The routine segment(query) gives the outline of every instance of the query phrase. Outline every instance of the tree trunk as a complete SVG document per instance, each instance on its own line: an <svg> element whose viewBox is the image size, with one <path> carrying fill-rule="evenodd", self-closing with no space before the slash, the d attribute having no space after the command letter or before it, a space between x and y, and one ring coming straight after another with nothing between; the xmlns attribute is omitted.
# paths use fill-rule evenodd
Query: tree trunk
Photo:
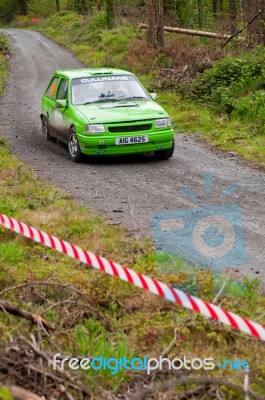
<svg viewBox="0 0 265 400"><path fill-rule="evenodd" d="M96 3L96 8L99 13L102 9L102 1L101 0L97 0Z"/></svg>
<svg viewBox="0 0 265 400"><path fill-rule="evenodd" d="M164 26L164 31L171 32L179 33L182 34L186 34L195 36L206 37L216 39L228 39L232 36L231 35L218 33L195 30L185 29L184 28L170 27ZM149 29L149 26L146 24L140 24L139 27L139 29ZM242 39L242 37L239 36L237 37Z"/></svg>
<svg viewBox="0 0 265 400"><path fill-rule="evenodd" d="M218 4L218 0L212 0L212 9L215 20L217 17Z"/></svg>
<svg viewBox="0 0 265 400"><path fill-rule="evenodd" d="M259 30L258 35L259 33L259 42L263 44L264 46L265 42L265 25L264 27L265 21L265 0L259 0L258 8L257 12L260 10L262 10L262 12L260 16L259 17Z"/></svg>
<svg viewBox="0 0 265 400"><path fill-rule="evenodd" d="M231 22L231 34L234 34L237 30L237 26L236 28L237 22L237 1L235 0L229 0L229 11Z"/></svg>
<svg viewBox="0 0 265 400"><path fill-rule="evenodd" d="M197 0L197 4L198 20L198 25L200 29L202 28L203 24L203 7L202 0Z"/></svg>
<svg viewBox="0 0 265 400"><path fill-rule="evenodd" d="M60 0L56 0L56 11L59 12L60 12Z"/></svg>
<svg viewBox="0 0 265 400"><path fill-rule="evenodd" d="M157 44L160 49L164 50L164 0L157 0Z"/></svg>
<svg viewBox="0 0 265 400"><path fill-rule="evenodd" d="M107 24L108 28L111 29L114 27L114 13L113 4L113 0L106 0L106 6Z"/></svg>
<svg viewBox="0 0 265 400"><path fill-rule="evenodd" d="M26 15L27 13L27 0L18 0L18 2L21 16L22 15Z"/></svg>
<svg viewBox="0 0 265 400"><path fill-rule="evenodd" d="M82 14L86 14L88 12L87 1L88 0L79 0L79 13Z"/></svg>
<svg viewBox="0 0 265 400"><path fill-rule="evenodd" d="M260 9L260 0L244 0L243 7L245 15L245 22L247 22L252 19L255 15L257 15ZM254 20L252 24L251 23L248 27L249 34L253 43L258 42L260 42L260 23L262 19L262 15L258 18Z"/></svg>
<svg viewBox="0 0 265 400"><path fill-rule="evenodd" d="M156 43L155 22L155 18L154 9L153 0L146 0L147 13L148 21L148 29L147 36L148 44L151 48L155 48L156 47Z"/></svg>

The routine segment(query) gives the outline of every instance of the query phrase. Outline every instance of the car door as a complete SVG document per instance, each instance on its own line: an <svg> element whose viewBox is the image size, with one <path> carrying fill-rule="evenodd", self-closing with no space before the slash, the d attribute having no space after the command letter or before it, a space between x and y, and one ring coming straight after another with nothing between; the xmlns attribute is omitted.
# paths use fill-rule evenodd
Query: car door
<svg viewBox="0 0 265 400"><path fill-rule="evenodd" d="M47 114L49 126L52 135L56 135L54 123L55 101L55 97L56 95L59 82L59 78L58 76L54 76L51 81L46 91L43 102L45 106L45 114Z"/></svg>
<svg viewBox="0 0 265 400"><path fill-rule="evenodd" d="M68 104L68 91L69 83L67 79L63 77L60 80L56 94L55 104L54 117L54 129L56 136L60 137L61 138L65 141L69 140L68 139L69 134L68 123L67 125L69 113ZM61 100L66 100L67 102L67 107L65 108L58 107L58 103L57 102Z"/></svg>

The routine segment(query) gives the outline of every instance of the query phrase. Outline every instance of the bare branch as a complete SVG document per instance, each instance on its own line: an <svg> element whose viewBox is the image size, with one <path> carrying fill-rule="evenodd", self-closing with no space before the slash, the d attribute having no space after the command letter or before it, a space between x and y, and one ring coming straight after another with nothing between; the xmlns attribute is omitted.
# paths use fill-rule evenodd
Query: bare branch
<svg viewBox="0 0 265 400"><path fill-rule="evenodd" d="M221 386L225 386L234 390L242 394L247 395L256 400L264 400L264 396L260 396L260 395L252 391L250 388L246 391L244 388L229 381L224 380L220 379L216 379L211 377L185 376L187 377L174 378L161 382L154 384L152 388L148 388L140 389L130 396L128 400L142 400L155 391L168 389L177 385L184 385L196 383L207 385Z"/></svg>
<svg viewBox="0 0 265 400"><path fill-rule="evenodd" d="M27 319L36 324L40 323L41 322L44 327L51 330L55 330L55 325L49 322L40 316L40 315L32 313L17 306L13 304L8 301L4 301L0 300L0 310L4 310L9 313L15 316L18 316Z"/></svg>
<svg viewBox="0 0 265 400"><path fill-rule="evenodd" d="M245 26L241 29L236 32L232 35L222 44L221 48L224 48L226 45L227 44L235 37L243 31L262 13L262 11L261 11L253 17L247 24L246 26Z"/></svg>

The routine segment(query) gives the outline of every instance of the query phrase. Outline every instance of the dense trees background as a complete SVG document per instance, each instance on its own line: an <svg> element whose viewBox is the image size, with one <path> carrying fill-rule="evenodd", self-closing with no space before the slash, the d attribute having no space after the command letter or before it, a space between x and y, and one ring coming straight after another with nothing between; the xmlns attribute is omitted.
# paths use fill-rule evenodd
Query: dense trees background
<svg viewBox="0 0 265 400"><path fill-rule="evenodd" d="M244 29L244 34L247 38L249 43L258 43L265 44L265 0L0 0L0 22L9 23L16 15L27 16L37 18L47 17L57 12L68 10L73 11L86 16L90 16L99 12L104 12L106 17L106 27L110 29L122 22L118 17L125 18L130 21L134 18L134 26L141 22L147 23L149 27L147 36L150 47L164 49L164 42L163 25L174 26L190 29L219 32L224 32L232 35L236 35L238 31Z"/></svg>
<svg viewBox="0 0 265 400"><path fill-rule="evenodd" d="M35 17L48 16L56 11L65 10L74 10L82 14L90 14L104 8L108 15L108 24L110 28L113 24L113 16L115 11L119 13L121 7L126 8L128 13L133 9L145 9L145 12L141 14L143 22L147 19L158 26L158 30L163 17L163 12L165 12L165 21L169 24L192 29L227 30L233 34L246 23L257 14L262 11L261 15L252 23L249 29L252 36L256 36L259 41L263 41L264 33L265 5L265 0L145 0L133 0L129 1L113 0L0 0L0 17L3 22L9 22L17 14L25 15L31 13ZM159 33L156 38L159 45L163 45L163 39ZM156 18L159 14L160 18Z"/></svg>

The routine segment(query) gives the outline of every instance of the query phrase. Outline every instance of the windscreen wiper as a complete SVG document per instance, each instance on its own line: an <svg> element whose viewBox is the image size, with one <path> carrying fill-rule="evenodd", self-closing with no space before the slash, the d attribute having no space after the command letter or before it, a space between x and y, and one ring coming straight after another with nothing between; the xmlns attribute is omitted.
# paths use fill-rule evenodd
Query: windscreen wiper
<svg viewBox="0 0 265 400"><path fill-rule="evenodd" d="M81 105L87 105L95 103L111 102L114 102L119 101L118 99L114 98L103 98L105 99L100 99L89 102L87 102Z"/></svg>
<svg viewBox="0 0 265 400"><path fill-rule="evenodd" d="M138 99L142 100L140 99L149 100L145 97L141 96L130 96L132 97L128 97L120 99L120 101L127 100L131 100Z"/></svg>

